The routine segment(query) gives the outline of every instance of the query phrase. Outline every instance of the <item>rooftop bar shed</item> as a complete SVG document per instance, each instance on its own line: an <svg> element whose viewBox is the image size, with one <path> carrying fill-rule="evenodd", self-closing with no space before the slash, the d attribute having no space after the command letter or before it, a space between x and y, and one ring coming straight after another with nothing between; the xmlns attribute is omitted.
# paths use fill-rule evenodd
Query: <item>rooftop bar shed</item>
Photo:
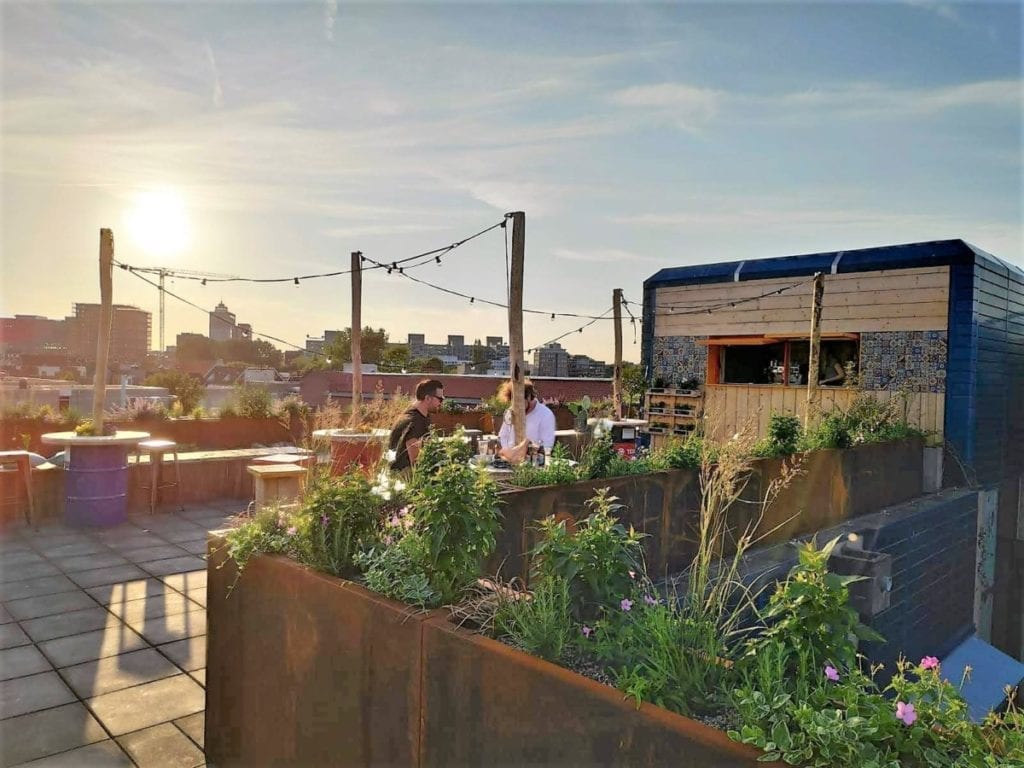
<svg viewBox="0 0 1024 768"><path fill-rule="evenodd" d="M705 427L721 438L753 422L763 436L772 411L805 415L813 274L824 273L819 376L822 408L847 407L861 392L883 400L897 398L911 423L944 437L951 449L983 488L979 510L979 571L990 571L993 583L976 600L977 631L1017 658L1024 658L1024 282L1023 270L962 241L947 240L663 269L644 282L642 362L650 384L687 389L695 382L702 384Z"/></svg>

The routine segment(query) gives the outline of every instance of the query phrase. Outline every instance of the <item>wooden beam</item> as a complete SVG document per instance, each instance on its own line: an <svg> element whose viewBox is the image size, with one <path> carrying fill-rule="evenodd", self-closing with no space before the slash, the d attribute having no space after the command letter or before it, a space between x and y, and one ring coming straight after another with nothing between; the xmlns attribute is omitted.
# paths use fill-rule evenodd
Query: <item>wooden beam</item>
<svg viewBox="0 0 1024 768"><path fill-rule="evenodd" d="M819 366L822 304L824 291L824 275L820 272L815 274L813 282L813 299L811 315L809 360L808 367L807 405L805 425L809 423L818 405L819 393L818 376ZM785 374L788 378L788 369Z"/></svg>
<svg viewBox="0 0 1024 768"><path fill-rule="evenodd" d="M109 346L112 319L112 270L114 250L113 230L103 227L100 231L99 267L101 303L95 365L92 420L95 435L103 435L104 410Z"/></svg>
<svg viewBox="0 0 1024 768"><path fill-rule="evenodd" d="M525 212L515 212L510 215L513 228L510 275L509 317L510 363L512 383L512 401L511 406L512 422L516 440L520 442L526 438L523 357L524 353L523 338L523 287L525 244Z"/></svg>
<svg viewBox="0 0 1024 768"><path fill-rule="evenodd" d="M353 425L359 421L362 402L362 380L361 367L362 363L361 348L361 269L362 255L360 251L351 252L351 280L352 302L351 341L352 373L352 395L350 420Z"/></svg>
<svg viewBox="0 0 1024 768"><path fill-rule="evenodd" d="M614 345L613 382L613 412L616 419L621 419L623 414L622 365L622 319L621 306L623 289L613 289Z"/></svg>

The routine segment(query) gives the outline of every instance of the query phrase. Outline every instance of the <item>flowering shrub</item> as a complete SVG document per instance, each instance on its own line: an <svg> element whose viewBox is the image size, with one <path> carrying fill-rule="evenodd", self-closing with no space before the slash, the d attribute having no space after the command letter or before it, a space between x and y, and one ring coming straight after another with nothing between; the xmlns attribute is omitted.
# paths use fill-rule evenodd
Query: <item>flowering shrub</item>
<svg viewBox="0 0 1024 768"><path fill-rule="evenodd" d="M608 495L608 489L602 489L586 503L593 512L577 523L575 533L568 532L564 521L556 521L552 516L540 523L541 540L532 553L534 578L542 579L561 578L567 583L574 615L581 618L595 617L601 608L627 596L636 573L641 570L642 557L641 542L643 535L622 526L615 514L620 507L616 498Z"/></svg>

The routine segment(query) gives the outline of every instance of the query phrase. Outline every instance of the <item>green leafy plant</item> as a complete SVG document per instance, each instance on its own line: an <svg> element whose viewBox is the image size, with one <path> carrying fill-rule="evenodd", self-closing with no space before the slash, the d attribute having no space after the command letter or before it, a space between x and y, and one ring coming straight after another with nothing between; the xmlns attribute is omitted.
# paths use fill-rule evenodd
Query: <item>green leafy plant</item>
<svg viewBox="0 0 1024 768"><path fill-rule="evenodd" d="M414 485L420 485L429 484L439 468L447 464L467 464L472 456L472 449L470 444L462 439L464 432L461 428L457 429L454 435L449 438L443 437L433 429L423 438L419 454L412 473Z"/></svg>
<svg viewBox="0 0 1024 768"><path fill-rule="evenodd" d="M767 437L755 445L754 454L760 456L783 456L795 453L798 449L803 432L802 426L798 416L774 412L770 416Z"/></svg>
<svg viewBox="0 0 1024 768"><path fill-rule="evenodd" d="M496 636L527 652L552 662L562 661L574 638L575 632L572 615L569 585L564 579L558 578L539 579L531 592L501 592L493 620L493 630Z"/></svg>
<svg viewBox="0 0 1024 768"><path fill-rule="evenodd" d="M700 467L702 459L711 447L700 435L694 433L682 439L672 437L661 447L651 452L649 457L652 470L675 469L695 469Z"/></svg>
<svg viewBox="0 0 1024 768"><path fill-rule="evenodd" d="M143 383L146 386L165 387L170 394L174 396L183 413L188 414L198 406L203 396L204 386L200 379L178 370L168 370L156 372L147 376Z"/></svg>
<svg viewBox="0 0 1024 768"><path fill-rule="evenodd" d="M848 585L864 577L839 575L827 572L827 562L838 541L838 536L819 549L812 540L799 548L799 563L792 568L787 578L771 596L761 618L767 627L761 636L751 642L749 654L756 655L761 643L776 640L790 647L809 669L817 669L829 664L850 668L855 665L858 640L882 640L881 636L861 623L857 613L848 603Z"/></svg>
<svg viewBox="0 0 1024 768"><path fill-rule="evenodd" d="M619 457L613 446L610 434L606 432L595 436L585 450L579 464L579 471L580 479L599 479L612 476L610 472L612 468L617 466L616 461Z"/></svg>
<svg viewBox="0 0 1024 768"><path fill-rule="evenodd" d="M233 528L226 533L224 548L228 557L235 562L237 570L236 581L229 588L229 595L252 557L261 554L279 554L292 551L296 530L289 522L285 511L276 505L269 505L237 527Z"/></svg>
<svg viewBox="0 0 1024 768"><path fill-rule="evenodd" d="M540 541L532 552L532 579L563 579L568 585L574 615L582 618L596 616L601 607L612 603L629 594L633 579L642 569L642 535L620 523L615 513L622 507L607 489L602 489L586 504L592 511L586 518L577 522L575 533L567 531L565 521L549 517L540 523Z"/></svg>
<svg viewBox="0 0 1024 768"><path fill-rule="evenodd" d="M570 464L568 451L562 443L556 443L553 447L547 461L544 466L540 467L524 462L513 466L513 470L509 482L513 485L519 487L530 487L573 483L579 480L579 474L576 467Z"/></svg>
<svg viewBox="0 0 1024 768"><path fill-rule="evenodd" d="M479 577L483 561L493 552L499 519L499 502L496 486L484 473L478 472L461 457L442 462L432 474L416 474L411 497L415 518L415 529L426 541L424 570L428 576L432 588L443 603L453 602L460 592ZM445 441L462 445L462 441Z"/></svg>
<svg viewBox="0 0 1024 768"><path fill-rule="evenodd" d="M440 409L442 413L457 414L464 414L465 408L453 398L449 397L443 401Z"/></svg>
<svg viewBox="0 0 1024 768"><path fill-rule="evenodd" d="M383 595L414 606L429 607L439 605L443 599L433 588L423 565L429 560L428 543L423 535L414 530L398 535L397 541L384 541L357 555L353 562L364 570L364 580L368 588Z"/></svg>
<svg viewBox="0 0 1024 768"><path fill-rule="evenodd" d="M262 387L251 384L243 384L236 387L232 395L236 413L239 417L252 419L269 418L273 416L273 402L269 391ZM222 418L225 414L222 408L221 412Z"/></svg>

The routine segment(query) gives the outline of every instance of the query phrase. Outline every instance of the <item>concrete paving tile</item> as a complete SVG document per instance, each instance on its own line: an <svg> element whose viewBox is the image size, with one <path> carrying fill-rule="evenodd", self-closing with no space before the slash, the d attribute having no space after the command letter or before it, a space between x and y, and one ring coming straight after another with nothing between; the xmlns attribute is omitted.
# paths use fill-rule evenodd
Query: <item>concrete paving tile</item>
<svg viewBox="0 0 1024 768"><path fill-rule="evenodd" d="M122 555L129 560L135 563L152 561L162 559L166 559L185 556L185 552L178 546L171 544L163 544L165 545L124 550L120 551Z"/></svg>
<svg viewBox="0 0 1024 768"><path fill-rule="evenodd" d="M28 620L73 611L96 607L96 602L82 590L71 592L66 592L20 599L8 602L5 608L18 620Z"/></svg>
<svg viewBox="0 0 1024 768"><path fill-rule="evenodd" d="M0 680L6 680L51 671L52 667L42 654L31 644L18 647L0 650Z"/></svg>
<svg viewBox="0 0 1024 768"><path fill-rule="evenodd" d="M177 513L178 517L194 522L197 520L217 516L223 514L219 509L203 505L197 506L189 506L184 511Z"/></svg>
<svg viewBox="0 0 1024 768"><path fill-rule="evenodd" d="M122 624L102 629L39 643L39 649L50 661L54 667L59 668L133 651L147 647L146 641L135 632Z"/></svg>
<svg viewBox="0 0 1024 768"><path fill-rule="evenodd" d="M193 741L174 725L170 723L164 723L155 726L121 736L118 740L121 746L132 758L139 768L193 768L205 761L204 754Z"/></svg>
<svg viewBox="0 0 1024 768"><path fill-rule="evenodd" d="M195 541L179 542L176 545L190 554L199 555L205 555L207 552L207 538L196 540Z"/></svg>
<svg viewBox="0 0 1024 768"><path fill-rule="evenodd" d="M24 550L14 553L2 555L2 565L4 570L12 569L26 565L42 563L46 562L43 556L31 550Z"/></svg>
<svg viewBox="0 0 1024 768"><path fill-rule="evenodd" d="M152 533L148 533L135 529L133 534L124 536L106 541L107 546L114 551L122 552L126 550L165 545L167 543L164 539L157 535Z"/></svg>
<svg viewBox="0 0 1024 768"><path fill-rule="evenodd" d="M85 663L63 668L60 674L71 689L83 700L126 688L179 674L180 670L154 649L145 648L134 652L111 656Z"/></svg>
<svg viewBox="0 0 1024 768"><path fill-rule="evenodd" d="M45 576L58 575L60 572L56 566L47 562L41 562L37 563L32 563L19 566L5 567L0 572L0 583L5 584L13 582L18 582Z"/></svg>
<svg viewBox="0 0 1024 768"><path fill-rule="evenodd" d="M51 560L56 560L62 558L109 552L108 548L100 541L93 539L77 541L52 547L45 548L43 554Z"/></svg>
<svg viewBox="0 0 1024 768"><path fill-rule="evenodd" d="M205 712L201 712L174 721L174 724L190 737L199 747L205 749L204 743L205 729Z"/></svg>
<svg viewBox="0 0 1024 768"><path fill-rule="evenodd" d="M14 621L14 619L4 607L0 605L0 624L6 624L10 622Z"/></svg>
<svg viewBox="0 0 1024 768"><path fill-rule="evenodd" d="M134 565L122 565L109 568L102 568L95 570L83 571L69 574L69 578L83 588L98 586L145 578L149 575Z"/></svg>
<svg viewBox="0 0 1024 768"><path fill-rule="evenodd" d="M19 539L15 538L6 539L0 538L0 556L4 556L26 552L31 552L30 546L25 542Z"/></svg>
<svg viewBox="0 0 1024 768"><path fill-rule="evenodd" d="M161 535L170 542L174 543L188 541L204 540L208 534L206 528L199 525L191 525L187 528L177 529L165 532Z"/></svg>
<svg viewBox="0 0 1024 768"><path fill-rule="evenodd" d="M132 768L133 763L118 744L112 738L100 742L22 764L16 768Z"/></svg>
<svg viewBox="0 0 1024 768"><path fill-rule="evenodd" d="M107 553L93 554L51 559L61 570L68 574L80 571L94 570L102 568L109 568L128 564L128 560L121 556L108 550Z"/></svg>
<svg viewBox="0 0 1024 768"><path fill-rule="evenodd" d="M176 573L160 576L159 579L172 588L180 592L190 591L200 587L206 588L208 576L204 562L202 569L183 573Z"/></svg>
<svg viewBox="0 0 1024 768"><path fill-rule="evenodd" d="M5 602L40 595L79 590L78 586L63 575L44 576L24 581L19 581L0 585L0 599Z"/></svg>
<svg viewBox="0 0 1024 768"><path fill-rule="evenodd" d="M75 697L71 690L66 686L56 672L50 671L44 673L7 680L0 682L0 718L12 718L35 711L50 708L75 701Z"/></svg>
<svg viewBox="0 0 1024 768"><path fill-rule="evenodd" d="M82 633L103 628L112 623L117 623L118 619L103 608L93 603L94 607L30 620L21 622L22 629L37 643L48 640Z"/></svg>
<svg viewBox="0 0 1024 768"><path fill-rule="evenodd" d="M206 667L197 670L189 671L189 675L205 688L206 686Z"/></svg>
<svg viewBox="0 0 1024 768"><path fill-rule="evenodd" d="M151 617L125 622L133 629L140 634L149 642L154 645L165 644L186 638L207 634L206 610L197 606L196 610L169 616Z"/></svg>
<svg viewBox="0 0 1024 768"><path fill-rule="evenodd" d="M0 742L3 746L3 760L5 765L13 765L62 752L106 739L106 734L100 725L82 704L76 703L0 721Z"/></svg>
<svg viewBox="0 0 1024 768"><path fill-rule="evenodd" d="M106 605L117 603L126 603L152 596L180 594L177 590L173 589L158 579L150 577L148 578L103 585L86 589L87 593L100 603Z"/></svg>
<svg viewBox="0 0 1024 768"><path fill-rule="evenodd" d="M207 639L206 635L199 635L170 643L159 645L157 649L185 671L192 672L206 667L206 659Z"/></svg>
<svg viewBox="0 0 1024 768"><path fill-rule="evenodd" d="M0 649L7 649L25 645L31 644L29 637L25 634L17 623L0 624Z"/></svg>
<svg viewBox="0 0 1024 768"><path fill-rule="evenodd" d="M144 619L177 614L201 608L196 602L189 600L185 595L169 589L164 593L151 595L137 600L125 602L117 601L112 601L108 607L110 612L128 622L132 622Z"/></svg>
<svg viewBox="0 0 1024 768"><path fill-rule="evenodd" d="M192 571L205 567L206 564L204 560L195 556L186 555L181 557L147 562L141 562L136 565L155 576L161 576Z"/></svg>
<svg viewBox="0 0 1024 768"><path fill-rule="evenodd" d="M185 674L176 676L102 695L88 700L90 708L103 725L115 737L202 711L205 705L205 693L203 688Z"/></svg>

